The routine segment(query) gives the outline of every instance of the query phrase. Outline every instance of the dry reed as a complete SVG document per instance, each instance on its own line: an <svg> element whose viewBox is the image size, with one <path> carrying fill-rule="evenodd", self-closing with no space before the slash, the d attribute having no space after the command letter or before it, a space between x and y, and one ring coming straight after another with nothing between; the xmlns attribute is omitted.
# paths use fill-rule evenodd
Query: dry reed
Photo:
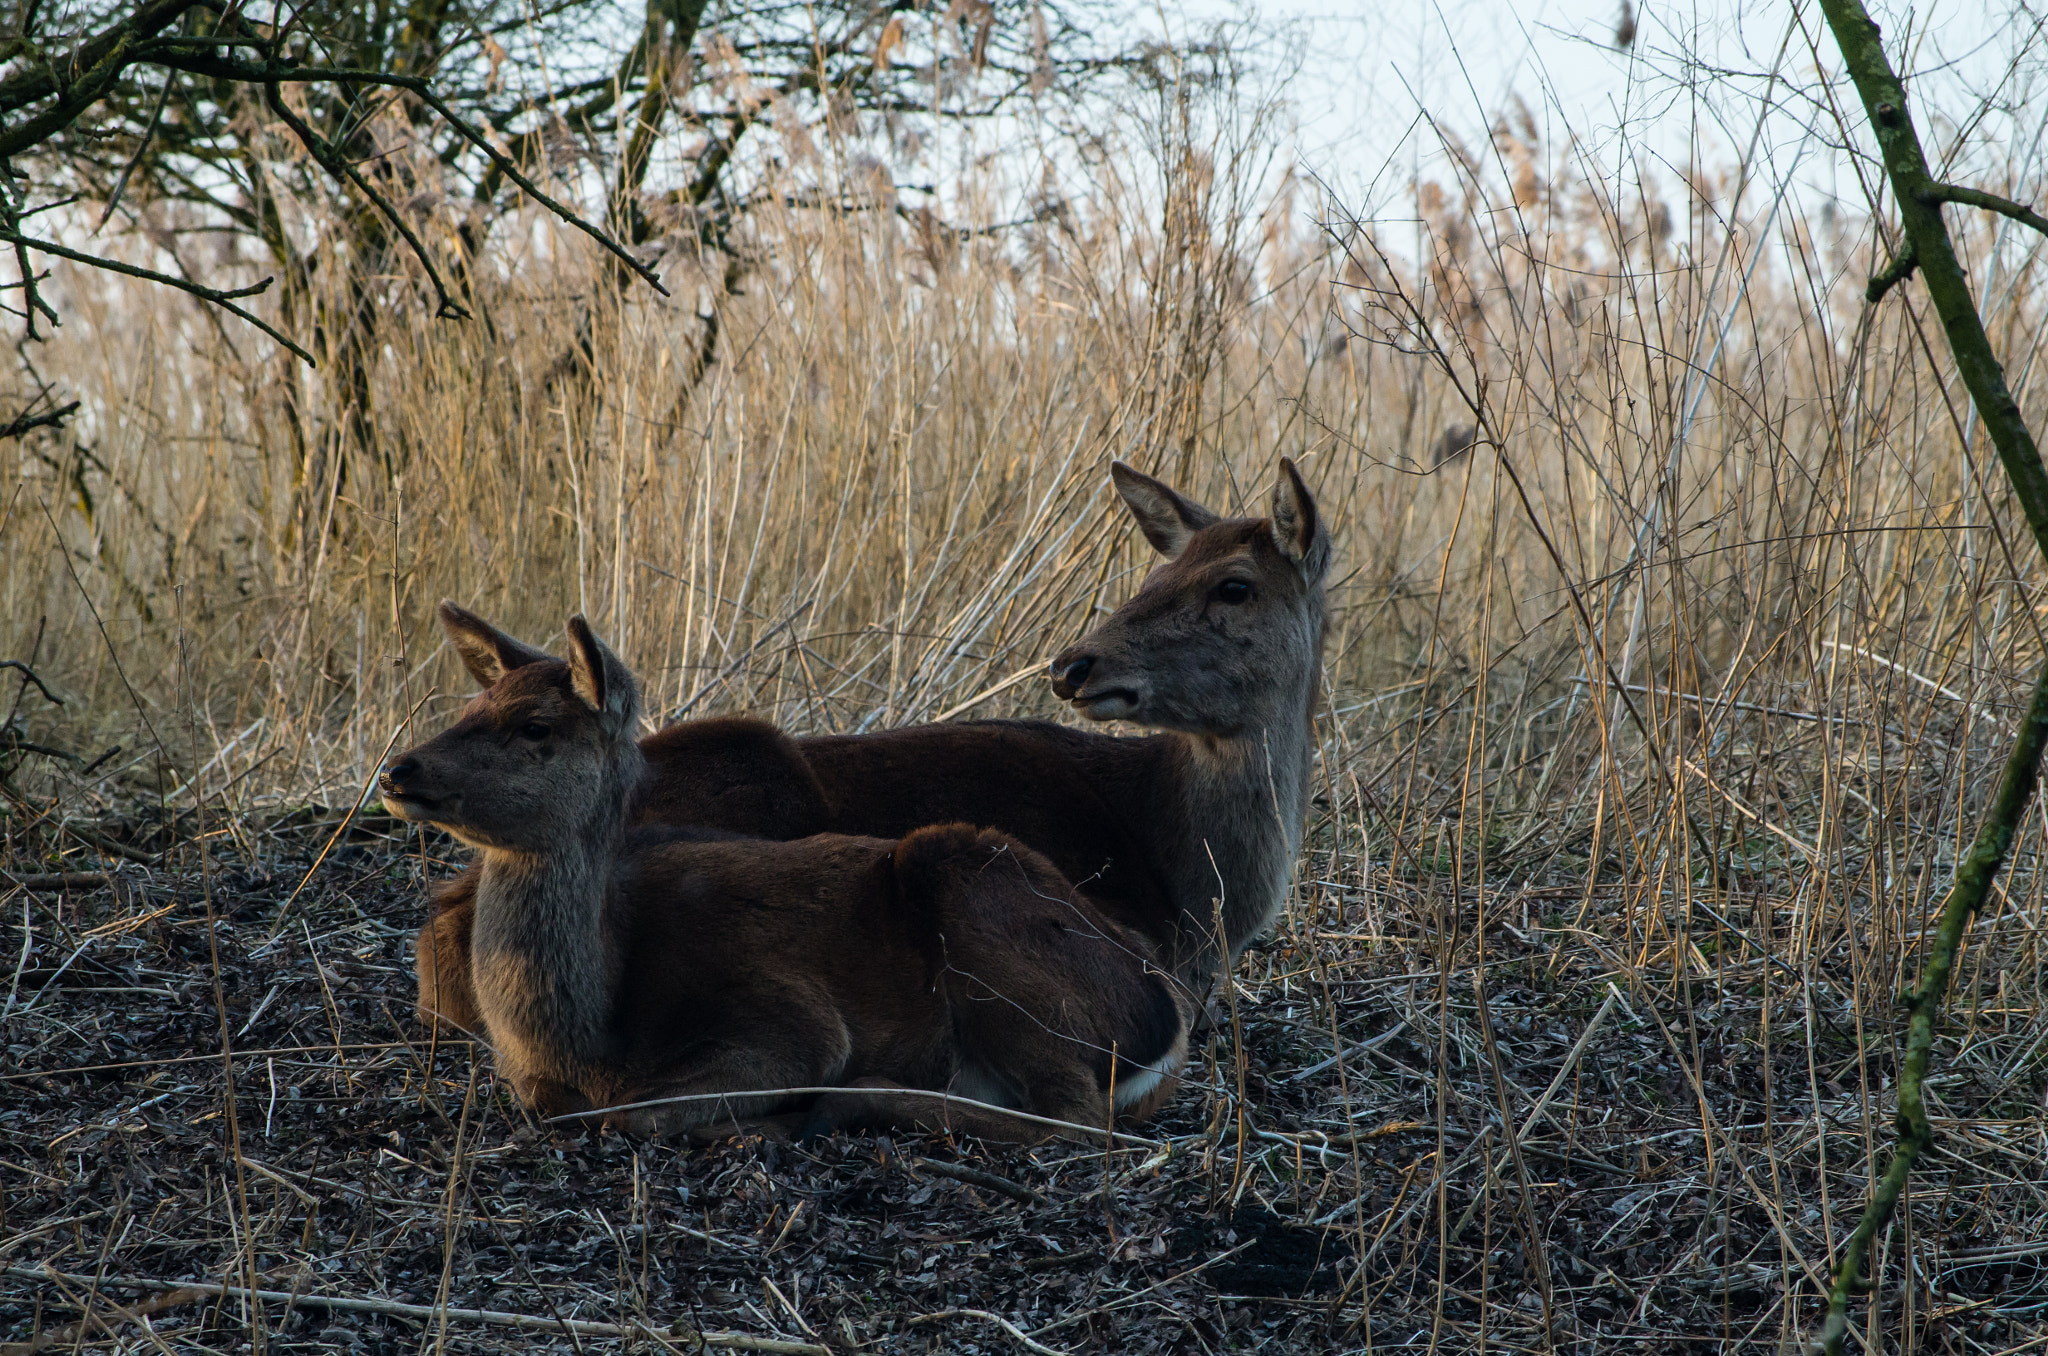
<svg viewBox="0 0 2048 1356"><path fill-rule="evenodd" d="M1869 309L1870 223L1847 212L1817 221L1704 173L1628 197L1518 117L1414 193L1423 251L1382 248L1391 230L1269 185L1257 143L1206 143L1166 116L1156 139L1082 156L1094 183L1007 232L960 239L915 216L762 205L741 259L669 257L674 305L612 289L596 259L537 220L520 230L466 325L430 321L394 278L366 406L178 300L65 274L68 326L38 360L88 401L69 433L32 433L0 532L7 655L30 663L66 705L22 689L17 737L109 760L89 772L37 755L16 771L8 859L23 871L78 870L111 838L158 862L153 884L119 895L11 894L27 932L8 1001L7 1076L41 1091L4 1125L6 1169L29 1187L0 1223L0 1262L73 1274L0 1306L15 1332L86 1298L79 1274L240 1281L242 1257L274 1288L765 1333L889 1349L1222 1349L1258 1333L1294 1348L1792 1349L1804 1338L1885 1136L1894 1004L2043 648L2024 540L1910 288ZM1243 1046L1224 1028L1164 1128L1183 1152L1140 1171L1061 1149L1002 1164L1056 1204L967 1231L887 1149L580 1150L550 1159L461 1047L431 1049L404 1014L403 943L432 846L354 842L278 929L275 913L407 714L438 720L465 686L429 628L443 594L539 641L580 609L641 671L661 717L750 710L804 731L869 729L940 716L1055 715L1036 666L1141 577L1145 548L1111 505L1104 463L1125 456L1224 506L1257 510L1280 452L1301 458L1339 541L1319 791L1295 898L1277 935L1239 970ZM1878 1253L1870 1322L1907 1350L2011 1351L2038 1341L2047 1312L2041 814L1965 955L1932 1097L1944 1138ZM264 1163L235 1207L209 1130L125 1113L162 1080L201 1121L225 1091L205 1022L153 1046L119 1035L111 1004L187 1005L196 855L179 837L201 793L228 812L217 854L238 864L225 936L229 1017L293 1060L296 1163ZM2039 413L2037 272L1968 222L1992 330L2029 413ZM236 1105L261 1161L279 1074L242 1056ZM215 1306L193 1339L250 1326L318 1346L329 1329ZM152 1078L62 1071L161 1055L180 1039L212 1059ZM138 1227L134 1171L183 1184ZM718 358L698 373L704 303L719 307ZM110 982L60 983L73 946ZM190 714L209 745L197 767L178 725Z"/></svg>

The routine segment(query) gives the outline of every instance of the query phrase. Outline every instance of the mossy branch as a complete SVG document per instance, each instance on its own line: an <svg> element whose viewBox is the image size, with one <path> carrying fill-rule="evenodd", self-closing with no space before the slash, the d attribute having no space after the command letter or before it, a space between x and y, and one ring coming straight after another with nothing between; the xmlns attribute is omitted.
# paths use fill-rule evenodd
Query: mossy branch
<svg viewBox="0 0 2048 1356"><path fill-rule="evenodd" d="M1879 30L1858 0L1821 0L1822 9L1867 112L1898 204L1905 240L1892 265L1873 280L1867 293L1873 303L1917 266L1946 334L1957 368L1995 447L2038 545L2048 557L2048 474L1991 346L1940 212L1945 201L1987 208L2047 232L2048 220L2000 197L1935 181L1908 113L1904 87L1885 56ZM1985 901L2011 849L2020 820L2036 789L2043 750L2048 744L2048 667L2044 667L1982 823L1947 895L1922 975L1907 998L1908 1026L1905 1052L1898 1080L1897 1145L1862 1219L1843 1250L1819 1344L1831 1356L1844 1350L1850 1297L1869 1288L1864 1265L1873 1239L1893 1214L1916 1159L1932 1140L1923 1094L1937 1021L1947 994L1963 932Z"/></svg>
<svg viewBox="0 0 2048 1356"><path fill-rule="evenodd" d="M2003 215L2040 233L2048 234L2048 219L2027 206L1998 195L1963 186L1948 184L1937 184L1930 188L1922 190L1920 196L1922 201L1931 205L1946 202L1977 207Z"/></svg>

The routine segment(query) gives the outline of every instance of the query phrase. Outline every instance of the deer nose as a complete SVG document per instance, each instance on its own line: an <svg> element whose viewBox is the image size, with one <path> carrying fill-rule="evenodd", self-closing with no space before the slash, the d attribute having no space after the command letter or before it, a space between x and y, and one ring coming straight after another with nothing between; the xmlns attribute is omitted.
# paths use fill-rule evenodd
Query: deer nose
<svg viewBox="0 0 2048 1356"><path fill-rule="evenodd" d="M387 787L400 788L420 771L420 766L416 757L406 756L387 766L383 774L382 781Z"/></svg>
<svg viewBox="0 0 2048 1356"><path fill-rule="evenodd" d="M1050 667L1051 685L1056 695L1063 700L1072 700L1086 680L1095 662L1093 656L1084 655L1076 658L1063 654L1054 660Z"/></svg>

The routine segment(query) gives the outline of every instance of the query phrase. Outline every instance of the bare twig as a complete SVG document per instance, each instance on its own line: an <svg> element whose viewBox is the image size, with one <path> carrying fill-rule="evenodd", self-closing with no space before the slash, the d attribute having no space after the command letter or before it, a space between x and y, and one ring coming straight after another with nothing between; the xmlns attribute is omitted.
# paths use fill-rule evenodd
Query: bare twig
<svg viewBox="0 0 2048 1356"><path fill-rule="evenodd" d="M724 1092L682 1095L646 1100L574 1112L548 1118L547 1124L584 1121L618 1112L664 1106L722 1102L743 1099L808 1097L846 1092L844 1086L803 1086L760 1089L737 1089ZM860 1089L863 1096L894 1096L936 1100L942 1105L984 1111L1023 1122L1066 1132L1086 1143L1100 1142L1102 1129L1004 1107L947 1092L913 1088L867 1087ZM1168 1146L1163 1141L1115 1132L1114 1138L1124 1147L1158 1150Z"/></svg>
<svg viewBox="0 0 2048 1356"><path fill-rule="evenodd" d="M961 1165L927 1159L916 1159L913 1164L917 1171L943 1177L1003 1194L1025 1204L1041 1204L1045 1199L1042 1194L1030 1187L990 1173Z"/></svg>
<svg viewBox="0 0 2048 1356"><path fill-rule="evenodd" d="M1039 1343L1009 1321L990 1311L977 1309L956 1308L913 1316L905 1321L905 1326L910 1327L962 1317L978 1319L995 1324L1034 1356L1068 1356L1063 1350Z"/></svg>
<svg viewBox="0 0 2048 1356"><path fill-rule="evenodd" d="M263 86L265 103L293 132L316 160L334 176L355 186L397 230L420 262L436 292L438 318L468 319L470 314L452 299L427 249L396 209L349 161L291 110L280 97L278 84L273 80Z"/></svg>
<svg viewBox="0 0 2048 1356"><path fill-rule="evenodd" d="M663 296L671 295L656 272L633 256L624 245L540 189L483 131L462 117L422 78L365 68L331 68L242 62L214 55L171 50L151 54L151 60L201 74L253 84L304 83L368 84L408 90L492 161L493 165L528 196L565 222L593 239Z"/></svg>
<svg viewBox="0 0 2048 1356"><path fill-rule="evenodd" d="M25 412L6 424L0 426L0 438L19 437L35 429L45 427L60 429L63 421L80 408L80 402L73 401L57 409L40 414Z"/></svg>
<svg viewBox="0 0 2048 1356"><path fill-rule="evenodd" d="M94 227L93 234L97 235L102 230L117 208L134 171L142 162L159 126L176 77L167 71L152 114L134 154L125 165L109 194L102 213Z"/></svg>
<svg viewBox="0 0 2048 1356"><path fill-rule="evenodd" d="M1472 978L1478 1023L1487 1055L1509 1154L1517 1173L1519 1212L1526 1243L1526 1255L1543 1307L1544 1338L1547 1350L1555 1347L1554 1293L1549 1272L1547 1240L1539 1226L1519 1134L1511 1129L1511 1112L1501 1054L1494 1034L1486 995L1483 970L1474 969Z"/></svg>
<svg viewBox="0 0 2048 1356"><path fill-rule="evenodd" d="M72 872L37 874L17 874L0 868L0 881L10 882L20 888L32 891L83 890L108 887L113 878L109 872Z"/></svg>
<svg viewBox="0 0 2048 1356"><path fill-rule="evenodd" d="M226 290L209 288L184 279L5 230L0 230L0 241L90 266L175 288L225 310L255 326L310 366L318 366L309 353L266 321L234 303L236 299L260 294L269 288L275 278L268 277L248 287Z"/></svg>
<svg viewBox="0 0 2048 1356"><path fill-rule="evenodd" d="M665 1329L641 1322L614 1323L566 1318L541 1317L504 1311L404 1303L398 1301L325 1295L315 1292L251 1289L205 1282L182 1282L112 1275L100 1283L106 1287L167 1290L180 1304L213 1297L242 1297L331 1311L390 1315L430 1323L446 1320L580 1337L639 1338L657 1340L672 1336L710 1346L788 1356L833 1356L826 1346L719 1330L696 1331L679 1322ZM56 1279L87 1284L94 1278L60 1272L48 1267L8 1266L5 1274L28 1280ZM169 1307L169 1299L157 1307Z"/></svg>

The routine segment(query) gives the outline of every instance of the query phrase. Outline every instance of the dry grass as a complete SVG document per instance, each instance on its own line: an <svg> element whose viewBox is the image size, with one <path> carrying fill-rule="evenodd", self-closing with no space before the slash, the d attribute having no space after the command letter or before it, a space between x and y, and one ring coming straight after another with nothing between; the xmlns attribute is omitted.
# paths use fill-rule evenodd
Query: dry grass
<svg viewBox="0 0 2048 1356"><path fill-rule="evenodd" d="M18 737L110 759L89 773L40 755L17 764L5 831L11 870L93 869L108 840L152 861L137 892L19 890L0 1117L8 1335L77 1315L91 1284L32 1280L25 1268L171 1281L259 1276L268 1289L929 1350L1023 1350L987 1319L919 1315L987 1309L1060 1350L1165 1350L1796 1348L1887 1139L1894 1005L2042 651L2029 545L1911 289L1866 310L1869 223L1801 221L1707 176L1627 200L1508 120L1490 145L1416 196L1428 257L1378 252L1404 226L1300 228L1302 197L1259 200L1258 142L1197 150L1170 134L1087 161L1091 190L1030 226L963 242L887 214L762 210L735 297L722 259L670 258L675 305L612 293L581 250L535 225L461 327L393 302L366 408L175 300L68 276L71 323L38 361L89 400L73 434L31 436L0 533L8 656L30 661L66 706L24 690ZM811 732L967 715L1054 714L1035 666L1135 584L1144 547L1110 508L1103 463L1124 455L1226 505L1261 503L1277 452L1302 457L1339 541L1319 798L1286 922L1239 970L1242 1031L1213 1030L1194 1081L1158 1127L1176 1157L990 1152L984 1165L1049 1197L1035 1207L915 1169L947 1146L681 1149L536 1140L468 1047L429 1047L406 1013L405 941L446 848L360 828L280 913L405 717L437 720L464 686L427 628L444 593L538 640L580 608L635 663L663 716L749 709ZM2017 1352L2048 1333L2040 814L1967 949L1930 1099L1942 1139L1882 1247L1868 1349ZM528 1346L530 1334L271 1307L263 1349ZM1969 223L1998 340L2027 410L2039 413L2037 272ZM156 1349L226 1349L248 1339L245 1309L165 1308ZM236 1079L230 1114L205 924L210 898ZM718 362L688 381L713 299L722 324Z"/></svg>

